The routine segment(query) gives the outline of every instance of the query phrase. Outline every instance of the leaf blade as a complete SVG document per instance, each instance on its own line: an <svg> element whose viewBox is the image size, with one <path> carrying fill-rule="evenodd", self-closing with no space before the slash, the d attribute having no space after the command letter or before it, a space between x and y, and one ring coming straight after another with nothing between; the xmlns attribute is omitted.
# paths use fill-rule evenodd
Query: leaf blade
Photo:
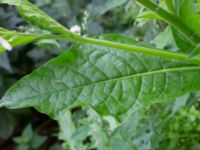
<svg viewBox="0 0 200 150"><path fill-rule="evenodd" d="M200 73L200 67L197 65L189 65L184 63L156 57L128 52L117 51L113 49L87 44L83 44L72 48L70 51L65 53L23 79L13 86L5 95L2 99L0 106L4 106L12 108L34 107L38 110L55 118L63 110L79 105L89 105L96 109L101 115L108 115L119 116L124 114L130 110L135 104L145 105L149 105L156 102L160 102L175 98L189 92L195 91L200 89L200 79L196 78Z"/></svg>

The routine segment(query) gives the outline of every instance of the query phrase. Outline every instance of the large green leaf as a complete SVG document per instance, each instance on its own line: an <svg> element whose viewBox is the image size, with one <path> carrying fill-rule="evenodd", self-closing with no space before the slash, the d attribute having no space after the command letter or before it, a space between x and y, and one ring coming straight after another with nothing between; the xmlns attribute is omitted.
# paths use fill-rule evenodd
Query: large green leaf
<svg viewBox="0 0 200 150"><path fill-rule="evenodd" d="M22 79L9 90L2 99L0 106L5 106L11 108L35 107L36 109L53 117L57 117L59 112L68 108L79 105L90 105L98 112L103 115L112 115L117 117L126 113L136 104L145 105L149 105L156 102L160 102L175 98L189 92L195 91L200 89L200 78L198 78L200 71L200 66L195 66L186 64L172 60L164 59L157 57L129 52L118 51L114 49L85 44L75 46L65 53L45 65L31 74Z"/></svg>
<svg viewBox="0 0 200 150"><path fill-rule="evenodd" d="M32 24L37 26L43 29L48 30L52 32L58 33L63 35L71 37L76 35L74 34L67 29L63 26L50 17L45 13L32 4L27 0L0 0L0 3L4 4L15 5L20 13L20 14L24 19Z"/></svg>

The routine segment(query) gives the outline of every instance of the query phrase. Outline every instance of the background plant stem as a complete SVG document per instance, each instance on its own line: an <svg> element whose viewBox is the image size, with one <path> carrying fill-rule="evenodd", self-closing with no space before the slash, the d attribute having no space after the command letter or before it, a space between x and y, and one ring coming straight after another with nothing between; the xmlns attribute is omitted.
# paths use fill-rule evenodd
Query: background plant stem
<svg viewBox="0 0 200 150"><path fill-rule="evenodd" d="M196 45L199 43L200 43L200 37L195 33L183 22L176 16L169 13L160 7L149 0L136 0L145 7L147 8L154 13L159 16L165 21L179 31L186 37L191 44L195 46Z"/></svg>

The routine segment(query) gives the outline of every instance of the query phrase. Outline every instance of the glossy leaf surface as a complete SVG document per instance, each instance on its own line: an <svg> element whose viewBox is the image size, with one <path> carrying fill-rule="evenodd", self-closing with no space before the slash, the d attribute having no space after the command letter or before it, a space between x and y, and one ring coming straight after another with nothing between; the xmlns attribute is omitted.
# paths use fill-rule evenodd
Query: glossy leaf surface
<svg viewBox="0 0 200 150"><path fill-rule="evenodd" d="M51 116L56 117L61 111L74 106L89 105L93 107L96 111L103 115L112 115L117 117L129 111L136 104L145 105L149 105L156 102L160 102L175 98L189 92L195 91L200 89L200 79L198 77L200 73L200 67L188 65L183 63L151 56L128 52L116 51L118 50L87 44L80 45L76 45L67 52L58 57L24 78L14 85L5 95L2 99L0 106L6 106L10 108L34 107L38 110Z"/></svg>

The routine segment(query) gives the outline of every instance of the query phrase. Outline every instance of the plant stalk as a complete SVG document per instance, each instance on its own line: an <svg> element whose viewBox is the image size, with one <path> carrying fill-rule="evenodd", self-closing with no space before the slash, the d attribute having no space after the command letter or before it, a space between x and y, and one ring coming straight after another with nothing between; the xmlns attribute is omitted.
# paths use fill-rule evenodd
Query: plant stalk
<svg viewBox="0 0 200 150"><path fill-rule="evenodd" d="M151 48L138 46L136 45L132 45L120 43L109 41L97 39L90 38L84 37L79 37L79 38L72 40L74 41L82 43L86 43L93 44L97 45L102 46L119 49L120 50L122 50L136 52L150 55L155 56L171 59L173 59L187 62L189 63L200 64L200 58L194 58L188 59L188 55L180 53L178 53L162 50Z"/></svg>
<svg viewBox="0 0 200 150"><path fill-rule="evenodd" d="M200 43L200 37L194 32L183 22L176 16L169 13L162 8L155 4L149 0L136 0L145 7L147 8L154 13L159 16L165 21L179 31L186 37L184 38L187 38L190 43L195 46Z"/></svg>
<svg viewBox="0 0 200 150"><path fill-rule="evenodd" d="M189 59L187 54L177 53L159 49L153 48L144 47L135 45L127 44L103 40L85 37L82 37L78 35L74 35L71 39L67 36L60 35L38 34L34 34L20 33L16 32L16 33L11 32L7 32L3 33L0 33L0 35L7 35L24 36L28 36L37 37L37 40L44 39L53 39L60 40L64 41L69 40L73 42L75 42L93 44L106 47L115 48L119 50L123 50L132 52L136 52L150 55L155 56L182 61L183 61L194 64L200 64L200 58L196 57ZM2 52L0 48L0 53Z"/></svg>

